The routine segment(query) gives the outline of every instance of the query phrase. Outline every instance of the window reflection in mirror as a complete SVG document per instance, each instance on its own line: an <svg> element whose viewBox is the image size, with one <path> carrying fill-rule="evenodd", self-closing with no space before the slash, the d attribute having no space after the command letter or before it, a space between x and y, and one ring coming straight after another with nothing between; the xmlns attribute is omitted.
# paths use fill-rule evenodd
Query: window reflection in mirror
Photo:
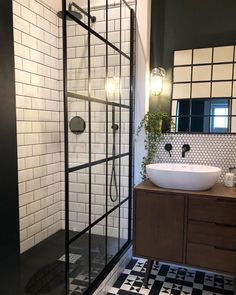
<svg viewBox="0 0 236 295"><path fill-rule="evenodd" d="M196 100L183 99L177 100L176 106L176 110L172 110L172 115L176 115L176 125L175 123L176 132L192 132L215 133L228 133L230 124L229 110L230 106L229 107L230 100L226 98L222 99L194 99Z"/></svg>

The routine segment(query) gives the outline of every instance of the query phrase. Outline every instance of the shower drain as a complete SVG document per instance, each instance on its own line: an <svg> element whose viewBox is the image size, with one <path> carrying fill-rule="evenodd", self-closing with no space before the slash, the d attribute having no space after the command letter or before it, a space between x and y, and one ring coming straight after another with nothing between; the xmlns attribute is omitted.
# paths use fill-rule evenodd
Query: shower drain
<svg viewBox="0 0 236 295"><path fill-rule="evenodd" d="M75 263L80 259L82 255L70 253L69 256L69 260L70 264L74 264ZM66 262L64 261L66 261L66 257L65 254L59 258L58 261Z"/></svg>

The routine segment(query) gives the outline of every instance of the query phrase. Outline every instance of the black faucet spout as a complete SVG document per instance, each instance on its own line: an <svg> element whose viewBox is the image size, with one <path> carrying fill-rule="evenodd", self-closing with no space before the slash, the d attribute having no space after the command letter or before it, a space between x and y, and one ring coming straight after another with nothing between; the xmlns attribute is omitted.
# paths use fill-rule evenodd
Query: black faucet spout
<svg viewBox="0 0 236 295"><path fill-rule="evenodd" d="M185 157L185 153L189 151L190 151L190 146L188 144L184 144L182 147L182 157L184 158Z"/></svg>

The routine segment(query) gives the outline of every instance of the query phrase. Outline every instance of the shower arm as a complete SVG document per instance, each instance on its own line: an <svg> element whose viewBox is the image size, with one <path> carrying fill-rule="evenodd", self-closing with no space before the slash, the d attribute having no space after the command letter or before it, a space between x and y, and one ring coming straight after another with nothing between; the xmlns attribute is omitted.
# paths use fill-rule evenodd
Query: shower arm
<svg viewBox="0 0 236 295"><path fill-rule="evenodd" d="M73 11L72 10L73 5L77 10L78 10L89 18L91 19L92 23L95 23L96 22L96 18L95 16L91 16L83 9L74 2L70 2L72 3L69 3L69 12Z"/></svg>

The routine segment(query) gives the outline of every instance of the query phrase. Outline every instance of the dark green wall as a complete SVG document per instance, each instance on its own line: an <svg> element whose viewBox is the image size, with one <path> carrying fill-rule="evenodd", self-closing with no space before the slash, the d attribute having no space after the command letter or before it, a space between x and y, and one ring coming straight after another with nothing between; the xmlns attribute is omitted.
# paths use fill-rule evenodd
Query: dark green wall
<svg viewBox="0 0 236 295"><path fill-rule="evenodd" d="M12 0L0 1L0 89L0 226L1 230L0 235L0 295L20 295L19 286L19 244L19 221L18 190L17 167L16 122L15 87L14 60L12 6Z"/></svg>
<svg viewBox="0 0 236 295"><path fill-rule="evenodd" d="M153 111L158 108L169 112L170 108L172 66L173 60L173 51L177 49L182 49L203 47L207 47L217 45L223 45L236 44L236 19L235 15L236 9L236 0L230 0L224 1L220 0L152 0L151 39L151 61L150 59L151 68L161 66L165 68L167 72L167 76L165 80L165 94L158 97L150 97L150 110Z"/></svg>

